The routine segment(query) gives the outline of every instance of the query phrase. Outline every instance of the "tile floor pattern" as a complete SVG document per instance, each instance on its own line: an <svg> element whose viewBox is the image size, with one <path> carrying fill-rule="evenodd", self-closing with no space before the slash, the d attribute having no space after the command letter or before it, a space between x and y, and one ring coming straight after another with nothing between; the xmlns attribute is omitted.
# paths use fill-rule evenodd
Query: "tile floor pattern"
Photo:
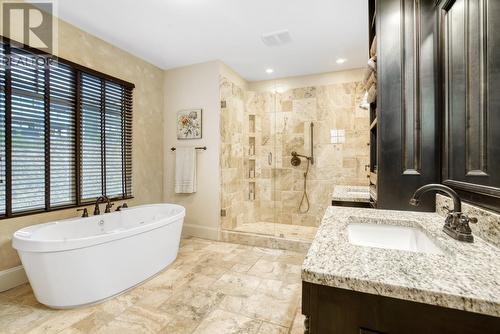
<svg viewBox="0 0 500 334"><path fill-rule="evenodd" d="M261 248L192 238L182 239L178 259L159 275L138 287L109 301L91 307L69 310L51 310L36 301L28 284L0 293L0 333L61 333L70 334L93 333L162 333L171 334L192 333L223 334L230 333L261 334L294 334L303 333L303 317L300 313L300 294L301 290L300 271L304 254L288 251Z"/></svg>

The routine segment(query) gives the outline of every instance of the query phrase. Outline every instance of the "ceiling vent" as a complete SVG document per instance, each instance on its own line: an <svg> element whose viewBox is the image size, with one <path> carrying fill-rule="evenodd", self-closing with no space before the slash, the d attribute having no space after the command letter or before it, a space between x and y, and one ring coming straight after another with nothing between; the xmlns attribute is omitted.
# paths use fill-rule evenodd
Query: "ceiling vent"
<svg viewBox="0 0 500 334"><path fill-rule="evenodd" d="M291 42L291 37L289 31L286 29L277 31L273 32L267 33L262 34L262 40L266 46L277 46L289 43Z"/></svg>

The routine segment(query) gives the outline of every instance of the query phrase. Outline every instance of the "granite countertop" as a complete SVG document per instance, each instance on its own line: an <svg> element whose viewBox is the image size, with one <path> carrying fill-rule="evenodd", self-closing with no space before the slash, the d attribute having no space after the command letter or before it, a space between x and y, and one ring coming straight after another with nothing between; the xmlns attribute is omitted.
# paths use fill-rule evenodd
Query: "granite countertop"
<svg viewBox="0 0 500 334"><path fill-rule="evenodd" d="M370 197L369 186L346 186L336 185L332 194L332 200L337 201L360 202L370 202Z"/></svg>
<svg viewBox="0 0 500 334"><path fill-rule="evenodd" d="M442 230L444 219L435 213L424 213L343 207L328 207L321 225L311 246L302 267L302 279L307 282L412 301L495 316L500 316L500 249L476 236L474 243L459 242L446 235ZM377 223L403 225L416 227L433 239L444 254L420 253L353 245L348 242L347 225L352 222L361 223Z"/></svg>

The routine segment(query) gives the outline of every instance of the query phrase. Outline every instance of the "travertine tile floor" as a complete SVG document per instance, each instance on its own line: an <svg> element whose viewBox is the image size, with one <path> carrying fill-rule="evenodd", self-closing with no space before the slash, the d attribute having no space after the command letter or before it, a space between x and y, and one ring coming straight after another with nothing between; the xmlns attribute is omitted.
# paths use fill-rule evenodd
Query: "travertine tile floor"
<svg viewBox="0 0 500 334"><path fill-rule="evenodd" d="M131 291L96 306L70 310L51 310L36 301L28 284L0 294L0 333L120 333L164 333L168 334L187 333L224 334L228 333L265 334L303 333L303 318L300 313L300 270L304 254L287 251L269 249L190 238L183 239L177 260L159 275Z"/></svg>

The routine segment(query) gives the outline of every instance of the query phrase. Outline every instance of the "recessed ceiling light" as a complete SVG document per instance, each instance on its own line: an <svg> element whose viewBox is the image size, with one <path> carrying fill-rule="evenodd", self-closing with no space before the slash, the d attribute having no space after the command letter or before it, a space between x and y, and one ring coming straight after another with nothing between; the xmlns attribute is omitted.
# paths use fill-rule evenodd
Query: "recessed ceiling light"
<svg viewBox="0 0 500 334"><path fill-rule="evenodd" d="M267 72L265 73L271 74L275 71L271 68L269 68L265 70Z"/></svg>
<svg viewBox="0 0 500 334"><path fill-rule="evenodd" d="M342 58L340 58L336 60L337 65L338 64L342 64L346 62L346 59Z"/></svg>

